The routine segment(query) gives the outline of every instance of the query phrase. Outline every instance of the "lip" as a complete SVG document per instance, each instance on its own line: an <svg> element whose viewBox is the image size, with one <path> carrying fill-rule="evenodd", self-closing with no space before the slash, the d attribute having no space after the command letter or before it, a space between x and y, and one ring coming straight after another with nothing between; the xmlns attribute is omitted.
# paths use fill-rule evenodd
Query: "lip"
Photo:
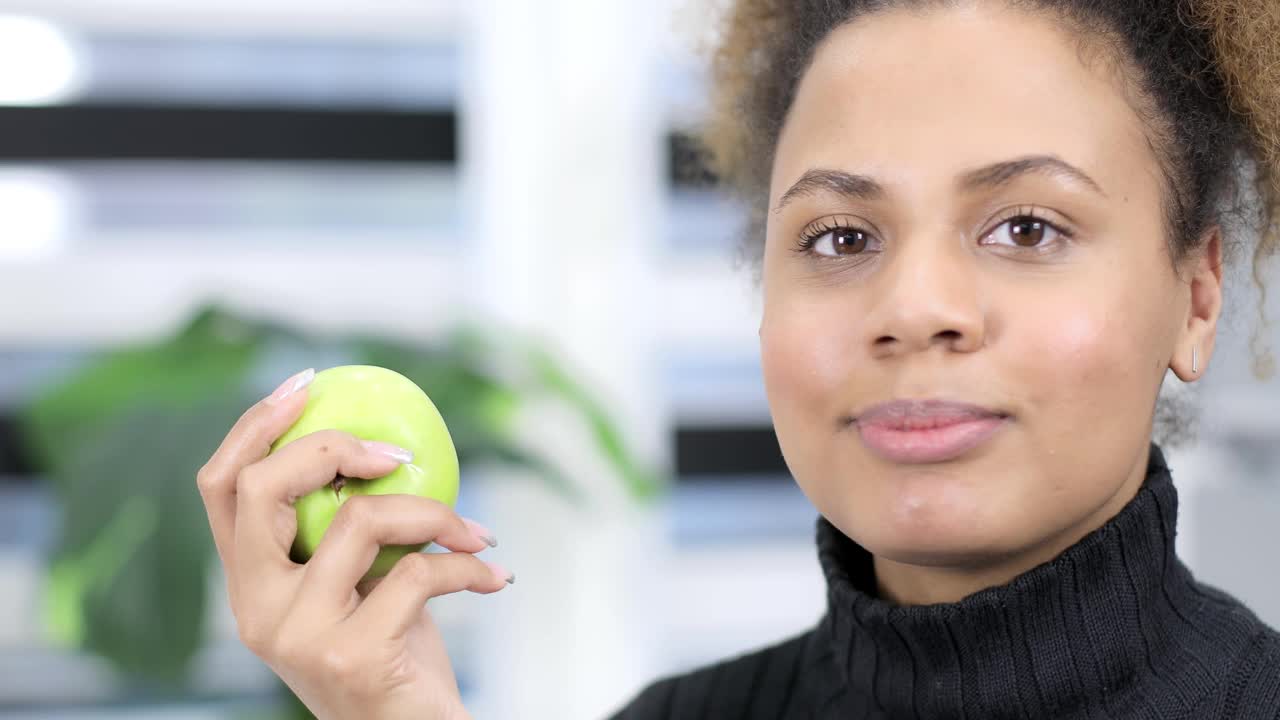
<svg viewBox="0 0 1280 720"><path fill-rule="evenodd" d="M937 399L896 400L869 407L854 417L854 423L864 444L875 454L891 462L913 464L945 462L960 457L986 442L1009 422L1009 414L977 405Z"/></svg>

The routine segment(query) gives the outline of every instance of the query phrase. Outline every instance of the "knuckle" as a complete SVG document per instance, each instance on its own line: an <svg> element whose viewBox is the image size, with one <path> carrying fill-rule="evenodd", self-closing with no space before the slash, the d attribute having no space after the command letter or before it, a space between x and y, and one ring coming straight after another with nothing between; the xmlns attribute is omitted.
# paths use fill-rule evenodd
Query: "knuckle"
<svg viewBox="0 0 1280 720"><path fill-rule="evenodd" d="M241 643L256 655L264 658L271 654L273 644L274 630L270 625L252 617L242 617L237 620L238 633Z"/></svg>
<svg viewBox="0 0 1280 720"><path fill-rule="evenodd" d="M374 498L366 495L354 495L346 499L338 509L338 518L334 519L335 523L339 522L349 529L368 529L374 522Z"/></svg>
<svg viewBox="0 0 1280 720"><path fill-rule="evenodd" d="M362 664L354 656L351 650L345 647L331 645L318 653L316 660L322 673L327 678L350 690L356 686L362 670Z"/></svg>
<svg viewBox="0 0 1280 720"><path fill-rule="evenodd" d="M375 521L375 515L373 505L374 500L368 496L356 495L347 498L340 506L332 524L337 527L339 532L343 534L358 534L371 532Z"/></svg>
<svg viewBox="0 0 1280 720"><path fill-rule="evenodd" d="M429 553L409 553L396 562L393 572L406 582L416 586L432 588L439 579L440 575L440 569Z"/></svg>
<svg viewBox="0 0 1280 720"><path fill-rule="evenodd" d="M236 474L234 481L235 491L237 495L243 495L252 485L252 476L255 472L255 465L249 465L239 469Z"/></svg>
<svg viewBox="0 0 1280 720"><path fill-rule="evenodd" d="M236 475L235 482L236 495L253 498L266 493L269 489L261 476L262 472L262 466L256 463L241 468Z"/></svg>
<svg viewBox="0 0 1280 720"><path fill-rule="evenodd" d="M220 489L220 485L219 478L210 467L210 463L206 462L196 473L196 483L201 494L207 497Z"/></svg>

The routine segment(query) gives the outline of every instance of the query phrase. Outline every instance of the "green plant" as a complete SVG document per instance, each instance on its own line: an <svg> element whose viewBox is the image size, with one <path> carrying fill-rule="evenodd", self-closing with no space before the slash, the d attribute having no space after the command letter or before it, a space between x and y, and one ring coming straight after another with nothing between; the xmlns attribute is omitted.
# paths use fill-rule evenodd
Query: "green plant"
<svg viewBox="0 0 1280 720"><path fill-rule="evenodd" d="M209 562L217 561L193 477L240 414L284 374L306 365L370 364L395 369L427 391L448 423L462 467L493 462L527 469L568 502L582 504L585 498L554 462L517 443L511 431L516 412L524 403L551 398L568 404L582 417L600 450L638 502L652 498L662 490L659 475L633 458L605 410L546 350L531 340L464 327L445 333L438 343L419 345L366 335L315 338L278 322L241 316L214 305L201 309L181 331L166 340L97 354L67 379L41 391L20 413L21 430L33 462L51 484L62 513L60 536L49 561L47 623L58 640L108 658L126 676L155 688L179 688L202 638Z"/></svg>

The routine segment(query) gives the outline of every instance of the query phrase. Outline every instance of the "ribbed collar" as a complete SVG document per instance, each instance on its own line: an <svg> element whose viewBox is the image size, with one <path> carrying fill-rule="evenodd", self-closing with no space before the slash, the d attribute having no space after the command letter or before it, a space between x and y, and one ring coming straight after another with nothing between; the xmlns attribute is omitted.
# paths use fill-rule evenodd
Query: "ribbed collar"
<svg viewBox="0 0 1280 720"><path fill-rule="evenodd" d="M828 583L828 612L820 629L830 642L840 698L829 698L845 717L867 717L987 720L1094 716L1130 716L1116 709L1157 703L1152 692L1179 693L1177 706L1189 706L1225 668L1188 650L1178 638L1206 634L1195 626L1197 607L1205 605L1192 579L1173 551L1178 499L1161 449L1152 442L1145 480L1137 495L1114 517L1053 560L1022 574L1006 585L983 590L955 603L898 607L876 597L871 555L820 516L817 528L819 558Z"/></svg>

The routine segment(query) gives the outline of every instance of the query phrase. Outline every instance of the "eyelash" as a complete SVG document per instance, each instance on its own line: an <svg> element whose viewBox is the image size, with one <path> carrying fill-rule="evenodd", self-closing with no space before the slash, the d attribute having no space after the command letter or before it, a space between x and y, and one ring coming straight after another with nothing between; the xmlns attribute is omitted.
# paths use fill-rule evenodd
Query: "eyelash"
<svg viewBox="0 0 1280 720"><path fill-rule="evenodd" d="M827 234L839 230L845 230L861 232L867 232L851 224L843 224L832 218L822 218L815 221L805 228L800 238L796 251L802 253L810 252L818 240ZM831 225L825 224L829 221L833 221Z"/></svg>
<svg viewBox="0 0 1280 720"><path fill-rule="evenodd" d="M818 254L812 252L817 242L829 233L839 230L855 231L874 237L875 235L863 228L845 221L837 216L818 219L806 227L798 241L795 252L803 254ZM1074 240L1074 233L1068 229L1046 217L1042 210L1034 206L1020 206L1003 215L992 225L990 230L981 234L984 240L1003 226L1014 220L1029 219L1042 223L1066 240ZM1031 253L1049 252L1046 248L1053 248L1054 242L1043 246L1027 247L1016 247L1019 251Z"/></svg>

